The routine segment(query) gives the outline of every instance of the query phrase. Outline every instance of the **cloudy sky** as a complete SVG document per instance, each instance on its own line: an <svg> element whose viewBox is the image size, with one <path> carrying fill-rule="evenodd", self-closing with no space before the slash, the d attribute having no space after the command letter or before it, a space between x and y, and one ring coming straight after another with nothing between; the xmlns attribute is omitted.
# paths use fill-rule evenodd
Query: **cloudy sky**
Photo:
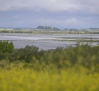
<svg viewBox="0 0 99 91"><path fill-rule="evenodd" d="M36 27L41 25L42 26L49 26L56 27L64 29L65 28L80 28L78 29L94 27L95 28L99 28L99 0L0 0L0 27L21 27L36 28Z"/></svg>

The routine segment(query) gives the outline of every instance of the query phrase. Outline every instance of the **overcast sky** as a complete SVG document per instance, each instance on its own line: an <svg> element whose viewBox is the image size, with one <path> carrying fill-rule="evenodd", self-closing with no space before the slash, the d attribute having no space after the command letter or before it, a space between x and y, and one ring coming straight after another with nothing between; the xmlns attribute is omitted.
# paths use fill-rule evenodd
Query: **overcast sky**
<svg viewBox="0 0 99 91"><path fill-rule="evenodd" d="M99 28L99 0L0 0L0 27L21 27L36 28L36 27L41 25L42 26L49 26L56 27L64 29L65 28L91 28L89 27Z"/></svg>

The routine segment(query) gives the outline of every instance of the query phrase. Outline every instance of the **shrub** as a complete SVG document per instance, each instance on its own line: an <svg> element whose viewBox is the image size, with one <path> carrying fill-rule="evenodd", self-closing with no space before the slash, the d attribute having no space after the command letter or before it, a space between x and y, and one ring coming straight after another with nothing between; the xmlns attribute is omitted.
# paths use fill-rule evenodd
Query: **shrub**
<svg viewBox="0 0 99 91"><path fill-rule="evenodd" d="M13 42L8 43L8 41L0 41L0 51L4 53L6 52L11 53L14 51L14 47Z"/></svg>

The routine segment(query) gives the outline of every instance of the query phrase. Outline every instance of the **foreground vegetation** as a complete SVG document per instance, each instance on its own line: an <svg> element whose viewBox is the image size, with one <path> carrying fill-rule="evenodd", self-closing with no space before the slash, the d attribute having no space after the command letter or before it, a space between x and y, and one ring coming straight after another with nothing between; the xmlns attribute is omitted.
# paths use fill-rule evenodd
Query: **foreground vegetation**
<svg viewBox="0 0 99 91"><path fill-rule="evenodd" d="M17 68L15 67L9 70L5 69L0 69L0 91L28 91L26 90L31 91L99 91L99 73L93 73L87 74L87 69L84 68L80 66L79 69L77 66L77 68L75 67L67 69L62 69L61 68L60 73L54 66L53 71L50 67L49 71L47 67L45 70L46 71L42 71L38 72L30 68L23 69ZM19 65L22 66L22 64Z"/></svg>
<svg viewBox="0 0 99 91"><path fill-rule="evenodd" d="M0 51L0 91L28 91L26 90L33 91L98 91L99 89L99 65L99 46L96 46L92 47L87 44L85 45L81 45L78 43L77 42L76 47L69 46L66 48L59 48L59 47L53 50L39 50L39 48L35 46L26 46L25 48L15 49L13 51L9 52Z"/></svg>

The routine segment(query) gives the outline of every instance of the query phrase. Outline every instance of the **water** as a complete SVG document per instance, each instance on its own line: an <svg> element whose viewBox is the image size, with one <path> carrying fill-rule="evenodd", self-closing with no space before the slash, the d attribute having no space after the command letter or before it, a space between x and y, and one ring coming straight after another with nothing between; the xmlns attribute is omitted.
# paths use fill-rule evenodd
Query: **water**
<svg viewBox="0 0 99 91"><path fill-rule="evenodd" d="M74 44L73 45L77 43L76 40L89 40L91 39L96 41L91 44L94 46L95 46L99 44L98 39L99 41L99 34L51 34L53 33L49 34L44 34L40 33L42 34L37 33L39 34L25 33L0 33L0 40L8 40L9 42L12 41L14 45L15 48L23 48L27 45L33 45L39 47L39 49L45 49L43 50L51 49L55 49L57 47L64 47L64 48L69 45L70 45ZM87 43L85 42L87 41L83 42L83 43Z"/></svg>

